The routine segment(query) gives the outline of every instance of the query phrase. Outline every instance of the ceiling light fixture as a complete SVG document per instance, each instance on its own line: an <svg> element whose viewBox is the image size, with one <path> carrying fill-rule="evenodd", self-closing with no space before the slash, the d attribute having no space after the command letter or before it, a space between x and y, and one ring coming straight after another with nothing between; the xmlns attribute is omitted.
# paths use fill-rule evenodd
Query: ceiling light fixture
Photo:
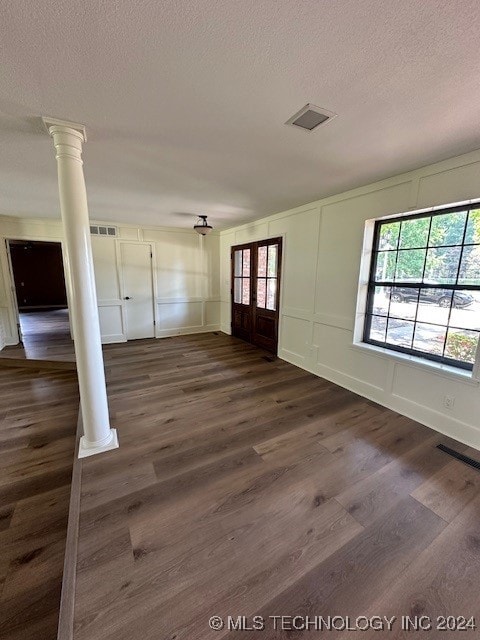
<svg viewBox="0 0 480 640"><path fill-rule="evenodd" d="M213 227L207 223L207 215L198 215L198 219L193 228L200 235L204 236L210 233L213 229Z"/></svg>

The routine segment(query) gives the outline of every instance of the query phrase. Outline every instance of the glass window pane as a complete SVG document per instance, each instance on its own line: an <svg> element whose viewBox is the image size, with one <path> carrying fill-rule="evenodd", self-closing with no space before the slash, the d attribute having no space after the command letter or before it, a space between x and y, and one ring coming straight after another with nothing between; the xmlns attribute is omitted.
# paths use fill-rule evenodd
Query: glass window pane
<svg viewBox="0 0 480 640"><path fill-rule="evenodd" d="M398 245L399 234L400 228L400 222L395 222L393 223L383 223L380 227L378 246L378 250L383 250L396 249Z"/></svg>
<svg viewBox="0 0 480 640"><path fill-rule="evenodd" d="M413 344L413 348L417 350L439 356L442 356L443 352L447 329L445 327L416 322L415 333Z"/></svg>
<svg viewBox="0 0 480 640"><path fill-rule="evenodd" d="M267 246L259 246L258 249L258 271L257 276L261 277L265 277L267 274Z"/></svg>
<svg viewBox="0 0 480 640"><path fill-rule="evenodd" d="M240 278L235 278L234 281L234 302L238 304L242 304L242 279Z"/></svg>
<svg viewBox="0 0 480 640"><path fill-rule="evenodd" d="M375 287L373 297L373 303L372 312L377 315L387 315L390 303L390 297L391 287Z"/></svg>
<svg viewBox="0 0 480 640"><path fill-rule="evenodd" d="M277 277L277 245L270 245L268 248L268 264L267 273L268 277Z"/></svg>
<svg viewBox="0 0 480 640"><path fill-rule="evenodd" d="M461 247L450 247L448 248L432 248L428 249L427 254L424 281L429 282L443 284L454 284L456 281L461 251Z"/></svg>
<svg viewBox="0 0 480 640"><path fill-rule="evenodd" d="M413 250L409 250L399 251L398 254L395 276L395 281L422 281L426 251L425 249Z"/></svg>
<svg viewBox="0 0 480 640"><path fill-rule="evenodd" d="M402 221L400 237L400 248L412 248L425 247L427 243L428 234L430 223L430 217L420 218Z"/></svg>
<svg viewBox="0 0 480 640"><path fill-rule="evenodd" d="M366 338L386 345L402 347L420 355L457 360L460 364L473 365L480 334L480 207L473 210L442 212L411 219L379 222L376 248L373 253L374 269L368 295L369 334ZM378 283L393 281L395 286L381 287Z"/></svg>
<svg viewBox="0 0 480 640"><path fill-rule="evenodd" d="M465 240L466 244L480 244L480 209L470 211L467 226Z"/></svg>
<svg viewBox="0 0 480 640"><path fill-rule="evenodd" d="M389 318L388 323L386 341L393 345L407 348L411 348L413 336L414 323L409 321L395 319Z"/></svg>
<svg viewBox="0 0 480 640"><path fill-rule="evenodd" d="M385 338L387 325L387 319L384 317L373 315L371 319L370 331L369 338L381 342L385 342Z"/></svg>
<svg viewBox="0 0 480 640"><path fill-rule="evenodd" d="M446 325L449 319L452 296L452 291L438 288L424 288L420 290L420 302L417 317L418 321L442 325Z"/></svg>
<svg viewBox="0 0 480 640"><path fill-rule="evenodd" d="M266 308L266 279L258 278L257 281L257 302L256 306L260 308Z"/></svg>
<svg viewBox="0 0 480 640"><path fill-rule="evenodd" d="M464 247L460 267L458 282L460 284L467 284L480 286L480 245L472 246Z"/></svg>
<svg viewBox="0 0 480 640"><path fill-rule="evenodd" d="M472 364L475 362L475 358L479 337L479 333L473 331L453 329L449 329L446 344L444 356L467 363Z"/></svg>
<svg viewBox="0 0 480 640"><path fill-rule="evenodd" d="M390 251L388 252L379 252L377 255L376 272L375 277L376 281L393 281L395 272L395 265L397 253L394 251Z"/></svg>
<svg viewBox="0 0 480 640"><path fill-rule="evenodd" d="M243 277L249 277L250 275L250 249L247 249L243 250L243 268L242 273Z"/></svg>
<svg viewBox="0 0 480 640"><path fill-rule="evenodd" d="M432 224L430 233L429 246L462 245L467 215L467 211L461 211L435 216L432 219Z"/></svg>
<svg viewBox="0 0 480 640"><path fill-rule="evenodd" d="M242 274L242 250L236 250L234 253L234 275L237 276L241 276Z"/></svg>
<svg viewBox="0 0 480 640"><path fill-rule="evenodd" d="M453 298L454 304L451 313L449 325L454 327L461 328L480 330L480 291L472 291L466 290L464 291L455 291Z"/></svg>
<svg viewBox="0 0 480 640"><path fill-rule="evenodd" d="M250 305L250 279L248 278L243 278L242 281L242 303L246 305Z"/></svg>
<svg viewBox="0 0 480 640"><path fill-rule="evenodd" d="M267 281L267 291L266 308L270 310L276 310L276 299L277 283L277 279L273 278L269 278Z"/></svg>
<svg viewBox="0 0 480 640"><path fill-rule="evenodd" d="M417 311L417 307L419 294L419 290L405 287L392 287L390 298L390 309L389 314L390 316L402 319L415 319Z"/></svg>

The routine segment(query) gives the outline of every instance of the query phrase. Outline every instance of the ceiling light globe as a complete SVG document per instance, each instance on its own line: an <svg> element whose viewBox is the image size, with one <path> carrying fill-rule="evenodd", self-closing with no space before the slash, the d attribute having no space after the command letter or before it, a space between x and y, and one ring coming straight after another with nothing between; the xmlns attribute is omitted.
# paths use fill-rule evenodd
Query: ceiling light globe
<svg viewBox="0 0 480 640"><path fill-rule="evenodd" d="M200 215L198 220L193 227L196 232L201 235L204 236L210 233L213 229L213 227L207 223L207 216L205 215Z"/></svg>

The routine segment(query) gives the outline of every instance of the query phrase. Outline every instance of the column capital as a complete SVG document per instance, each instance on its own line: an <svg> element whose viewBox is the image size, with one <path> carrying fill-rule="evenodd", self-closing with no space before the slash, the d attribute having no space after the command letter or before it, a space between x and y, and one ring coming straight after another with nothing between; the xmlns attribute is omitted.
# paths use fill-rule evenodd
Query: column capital
<svg viewBox="0 0 480 640"><path fill-rule="evenodd" d="M42 116L42 120L45 127L50 136L52 136L56 133L64 133L73 135L79 138L83 144L87 139L85 125L68 121L61 120L46 116Z"/></svg>

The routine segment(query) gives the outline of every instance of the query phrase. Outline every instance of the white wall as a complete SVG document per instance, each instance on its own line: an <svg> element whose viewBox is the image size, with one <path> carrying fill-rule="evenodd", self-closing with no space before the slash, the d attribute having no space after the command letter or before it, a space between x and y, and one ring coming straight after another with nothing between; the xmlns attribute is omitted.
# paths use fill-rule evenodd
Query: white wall
<svg viewBox="0 0 480 640"><path fill-rule="evenodd" d="M156 337L161 337L217 330L220 324L219 265L219 236L215 234L203 238L191 230L168 228L143 228L132 225L117 225L118 238L92 236L92 245L102 339L104 343L126 341L126 333L119 244L128 241L148 243L152 248L155 262L154 267ZM18 338L5 239L53 240L62 241L62 227L59 220L30 220L10 217L0 219L0 323L6 344L17 344ZM0 349L3 347L0 330Z"/></svg>
<svg viewBox="0 0 480 640"><path fill-rule="evenodd" d="M376 353L352 344L365 221L376 217L480 197L480 150L472 153L262 219L252 224L240 226L221 233L221 324L223 332L230 333L230 246L245 242L284 235L284 257L280 315L279 356L288 361L473 446L480 449L480 390L478 384L462 374L387 353ZM454 408L448 412L442 404L446 394L456 397Z"/></svg>

